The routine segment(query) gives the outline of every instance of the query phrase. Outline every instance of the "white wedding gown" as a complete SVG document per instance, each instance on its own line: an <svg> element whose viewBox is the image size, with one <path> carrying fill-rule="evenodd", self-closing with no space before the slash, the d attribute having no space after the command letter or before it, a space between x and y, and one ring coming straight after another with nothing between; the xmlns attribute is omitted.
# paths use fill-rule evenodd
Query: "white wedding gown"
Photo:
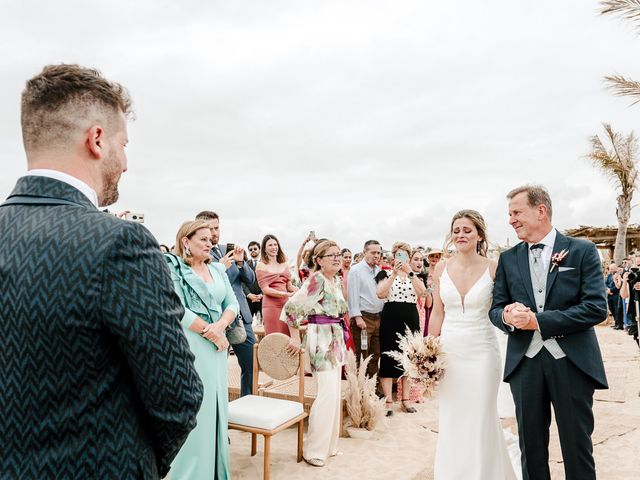
<svg viewBox="0 0 640 480"><path fill-rule="evenodd" d="M445 375L439 386L439 430L434 471L436 480L517 480L520 476L519 451L509 454L498 414L497 397L503 369L496 328L490 322L488 313L492 300L493 283L488 268L463 299L448 274L446 267L440 281L440 295L444 304L445 312L440 339L446 362Z"/></svg>

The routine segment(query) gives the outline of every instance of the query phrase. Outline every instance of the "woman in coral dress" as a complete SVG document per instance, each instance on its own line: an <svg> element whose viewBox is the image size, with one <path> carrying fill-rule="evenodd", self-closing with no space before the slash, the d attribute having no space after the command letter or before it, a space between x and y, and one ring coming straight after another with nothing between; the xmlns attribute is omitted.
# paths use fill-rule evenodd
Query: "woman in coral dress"
<svg viewBox="0 0 640 480"><path fill-rule="evenodd" d="M293 285L290 271L287 264L286 257L276 237L272 235L266 235L262 241L261 254L261 260L256 267L257 280L263 293L262 308L262 317L266 335L277 332L289 335L289 330L286 324L279 320L282 309L289 297L298 290Z"/></svg>

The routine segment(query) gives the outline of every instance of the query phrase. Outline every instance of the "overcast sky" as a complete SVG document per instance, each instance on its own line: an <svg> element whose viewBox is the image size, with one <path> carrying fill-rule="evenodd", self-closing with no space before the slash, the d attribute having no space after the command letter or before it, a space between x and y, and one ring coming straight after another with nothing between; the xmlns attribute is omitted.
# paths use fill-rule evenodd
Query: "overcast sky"
<svg viewBox="0 0 640 480"><path fill-rule="evenodd" d="M3 1L0 22L0 160L2 164L0 195L4 198L26 169L19 124L19 98L25 82L49 63L77 63L94 67L131 90L137 118L129 127L129 171L122 177L120 201L112 209L145 213L147 226L161 243L173 244L178 226L204 208L217 211L221 217L222 242L246 243L271 232L280 237L290 257L310 228L355 250L368 238L378 238L387 249L395 239L435 247L442 245L452 215L461 208L479 209L489 223L490 241L515 244L516 238L507 222L505 193L528 181L547 185L554 201L554 222L557 228L616 223L614 193L610 184L584 160L590 134L601 133L603 120L625 134L639 126L640 106L629 107L629 100L610 96L601 77L618 72L640 80L640 40L629 23L597 15L598 1L465 0L461 2L344 0L165 1L63 0L57 2ZM632 222L638 222L638 209L633 209Z"/></svg>

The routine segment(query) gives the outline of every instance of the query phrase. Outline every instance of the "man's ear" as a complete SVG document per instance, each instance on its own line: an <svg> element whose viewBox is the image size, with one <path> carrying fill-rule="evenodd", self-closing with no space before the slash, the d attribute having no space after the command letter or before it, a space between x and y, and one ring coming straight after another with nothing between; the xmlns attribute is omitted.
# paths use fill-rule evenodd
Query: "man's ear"
<svg viewBox="0 0 640 480"><path fill-rule="evenodd" d="M87 148L91 154L95 159L101 159L104 152L105 140L104 133L104 129L98 125L94 125L87 131L87 135L86 142Z"/></svg>
<svg viewBox="0 0 640 480"><path fill-rule="evenodd" d="M538 209L540 218L543 218L544 216L548 216L548 210L546 206L542 204L538 206Z"/></svg>

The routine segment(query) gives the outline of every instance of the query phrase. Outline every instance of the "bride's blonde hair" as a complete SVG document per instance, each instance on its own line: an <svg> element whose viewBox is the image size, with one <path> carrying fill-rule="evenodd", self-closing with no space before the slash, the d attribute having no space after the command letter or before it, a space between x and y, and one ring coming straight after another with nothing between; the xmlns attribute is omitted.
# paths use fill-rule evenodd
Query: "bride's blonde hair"
<svg viewBox="0 0 640 480"><path fill-rule="evenodd" d="M488 246L487 231L487 226L485 220L479 212L470 209L466 209L458 212L454 215L451 221L450 230L445 241L444 248L444 252L447 253L453 244L451 231L456 220L463 218L465 218L471 221L477 230L479 238L477 246L477 253L483 257L487 257Z"/></svg>

